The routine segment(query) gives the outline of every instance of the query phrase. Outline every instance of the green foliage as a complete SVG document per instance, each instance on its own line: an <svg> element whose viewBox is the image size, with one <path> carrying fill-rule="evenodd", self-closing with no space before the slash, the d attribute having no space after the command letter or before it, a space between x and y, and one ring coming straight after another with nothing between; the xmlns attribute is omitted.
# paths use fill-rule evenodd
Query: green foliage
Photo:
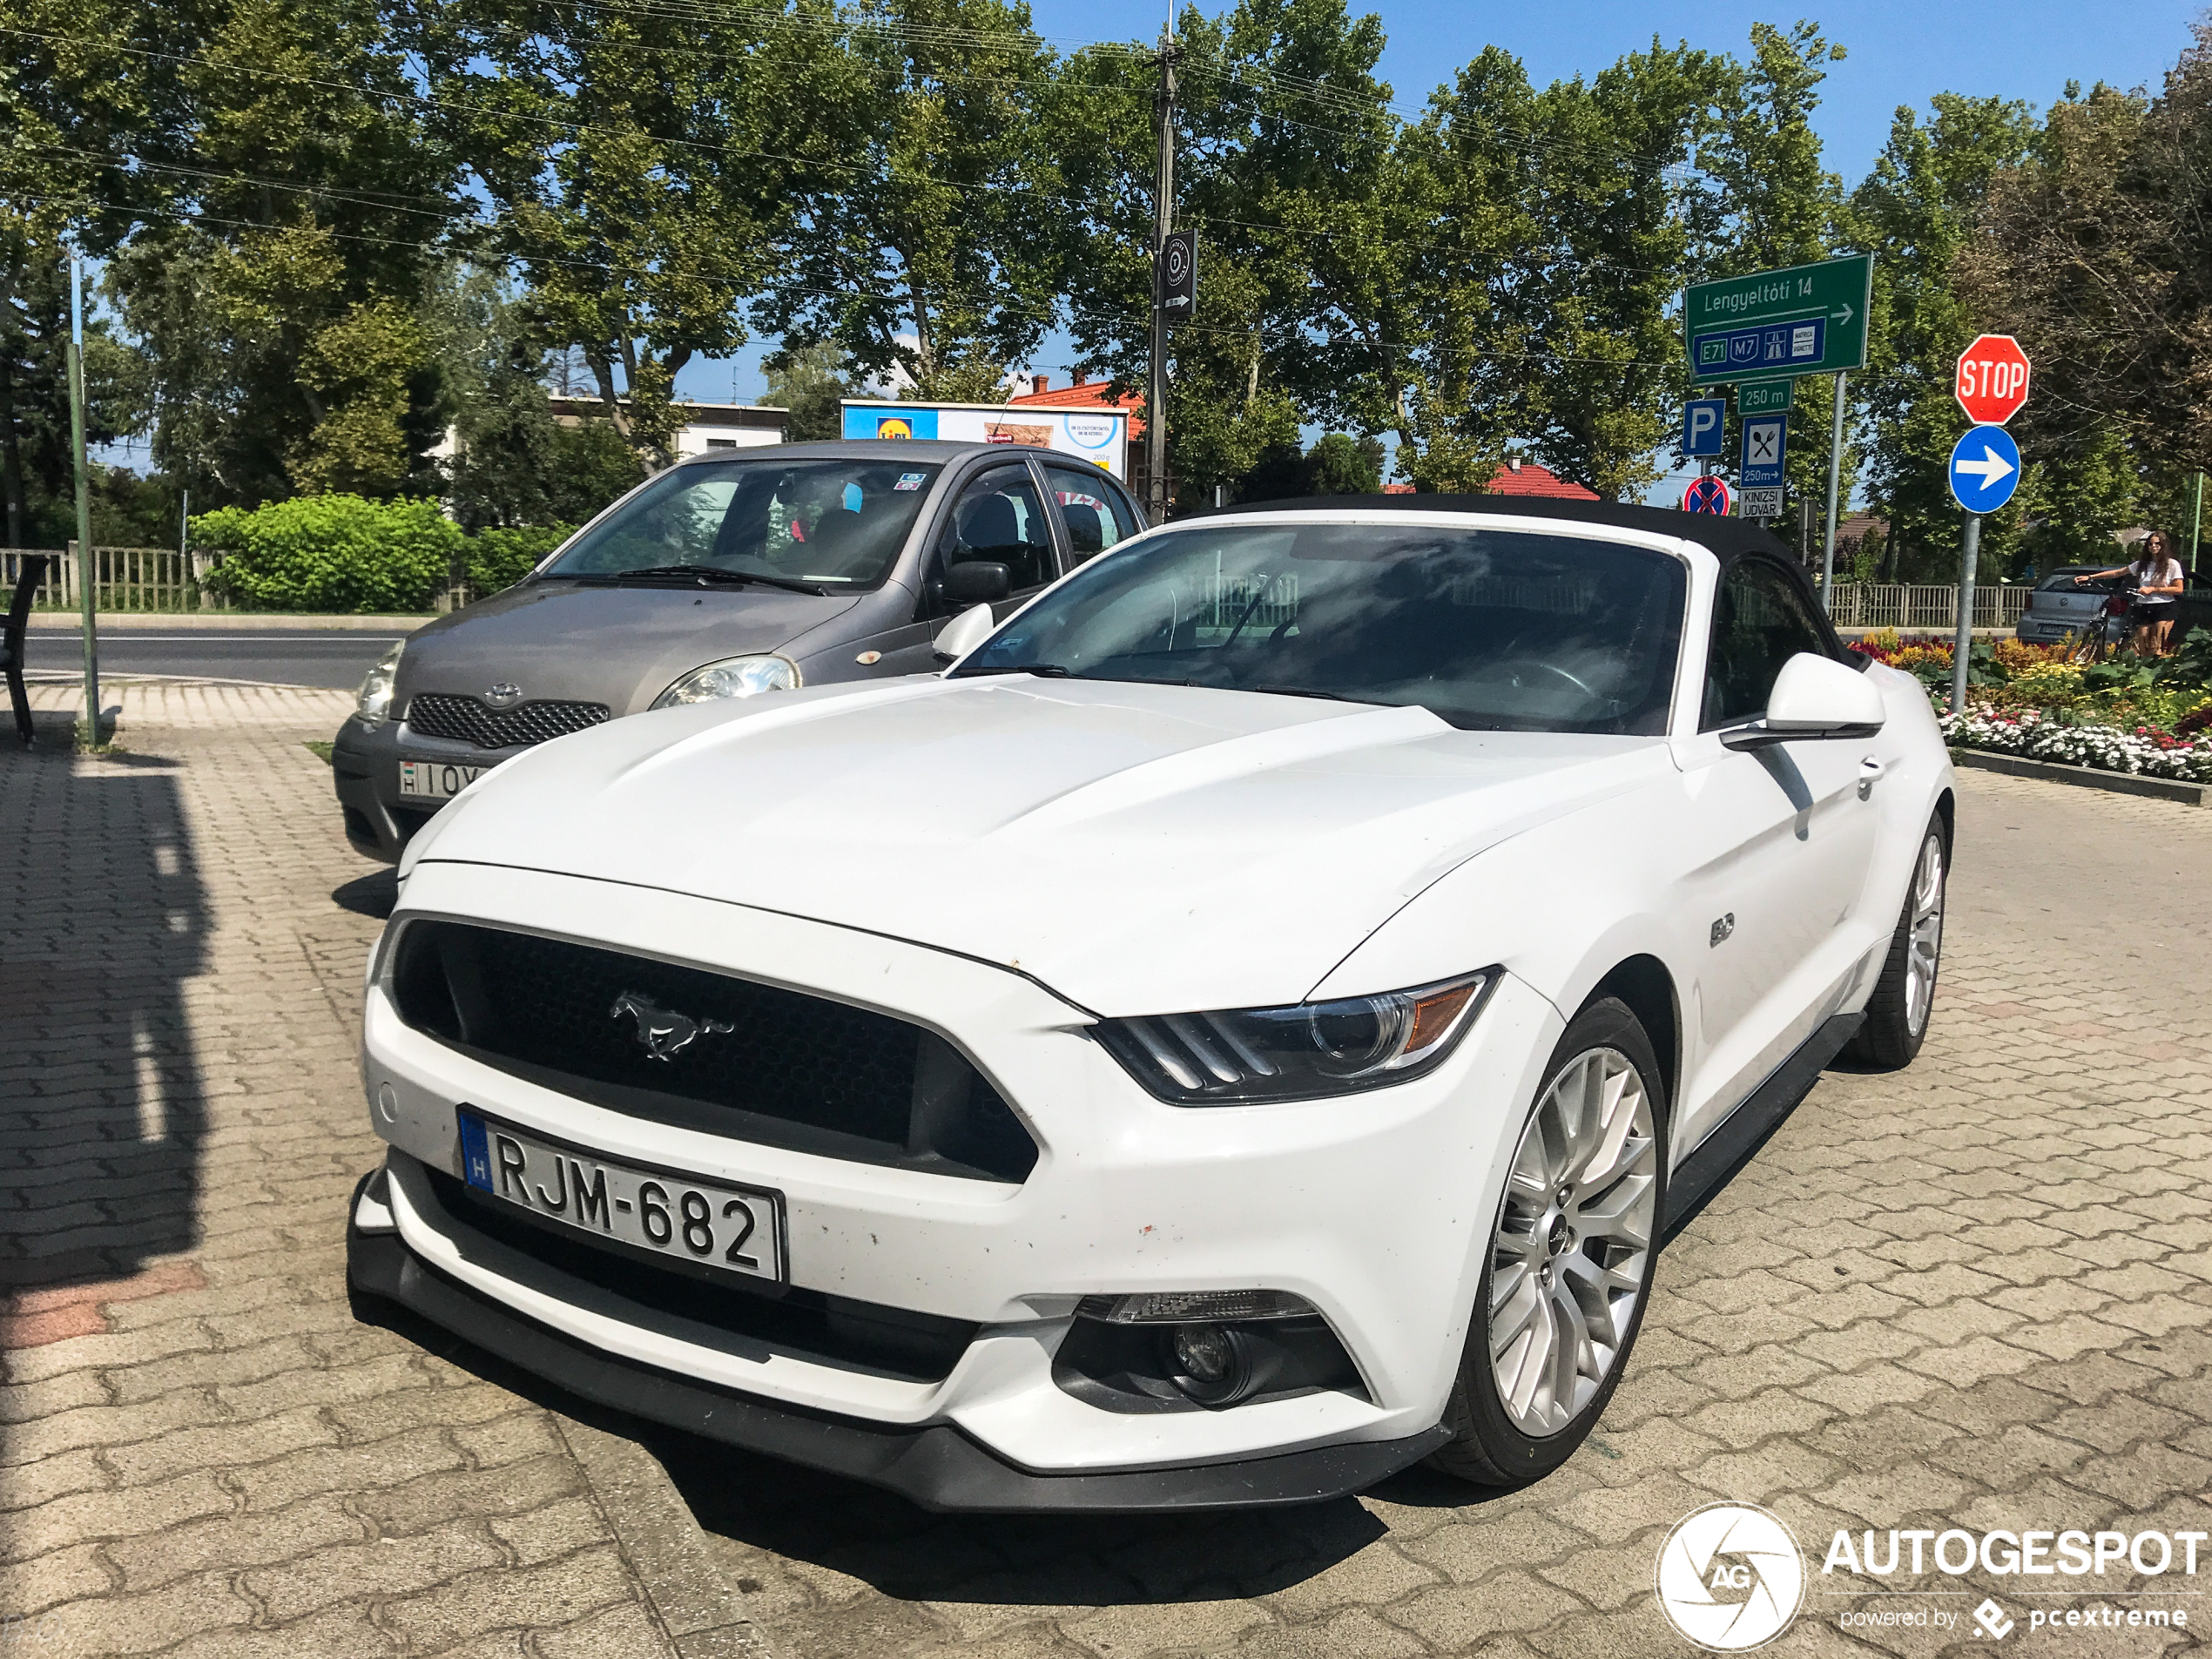
<svg viewBox="0 0 2212 1659"><path fill-rule="evenodd" d="M463 542L462 531L432 501L403 499L376 502L352 495L332 495L273 502L250 511L232 506L192 518L194 544L226 556L212 579L219 592L251 609L321 613L404 613L425 611L448 584Z"/></svg>
<svg viewBox="0 0 2212 1659"><path fill-rule="evenodd" d="M837 439L842 433L841 400L856 395L843 374L846 361L840 347L827 342L811 347L787 348L765 359L766 403L789 410L787 435L790 442L807 442Z"/></svg>
<svg viewBox="0 0 2212 1659"><path fill-rule="evenodd" d="M549 553L575 530L573 524L541 527L484 529L468 537L465 551L465 568L469 587L479 597L502 590L522 580Z"/></svg>

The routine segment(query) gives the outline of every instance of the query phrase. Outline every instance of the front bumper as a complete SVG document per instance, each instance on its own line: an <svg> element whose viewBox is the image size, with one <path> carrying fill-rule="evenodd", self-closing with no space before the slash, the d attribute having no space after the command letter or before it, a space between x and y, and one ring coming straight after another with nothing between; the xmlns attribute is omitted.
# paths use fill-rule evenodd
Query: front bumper
<svg viewBox="0 0 2212 1659"><path fill-rule="evenodd" d="M1184 1467L1063 1474L1027 1470L999 1456L949 1423L899 1427L779 1405L631 1361L520 1316L501 1301L442 1274L413 1252L396 1231L367 1232L348 1218L348 1285L361 1295L396 1305L482 1350L596 1404L715 1441L890 1489L923 1507L941 1512L1132 1512L1267 1507L1323 1501L1356 1493L1420 1460L1450 1438L1440 1426L1401 1440L1357 1443Z"/></svg>
<svg viewBox="0 0 2212 1659"><path fill-rule="evenodd" d="M475 767L492 767L526 751L522 746L485 751L466 744L416 736L402 722L388 720L369 728L349 716L333 739L332 763L334 786L349 844L364 855L397 864L408 841L439 809L439 804L401 796L399 788L399 762L401 756Z"/></svg>
<svg viewBox="0 0 2212 1659"><path fill-rule="evenodd" d="M1268 1107L1188 1109L1154 1101L1082 1032L1089 1019L1018 974L894 940L648 889L431 859L415 867L400 915L460 915L740 974L879 1010L938 1031L963 1049L1028 1125L1041 1156L1021 1185L863 1164L653 1123L588 1104L491 1069L405 1026L380 987L368 992L363 1060L375 1128L393 1146L395 1238L356 1281L475 1336L475 1302L500 1305L536 1335L512 1355L534 1369L590 1370L613 1404L693 1427L699 1400L739 1400L770 1420L845 1422L880 1447L847 1472L898 1485L885 1471L939 1467L956 1444L1035 1495L974 1502L959 1496L980 1475L946 1474L947 1493L919 1501L977 1507L1086 1506L1141 1507L1142 1476L1174 1475L1175 1504L1293 1501L1325 1495L1320 1469L1363 1483L1426 1452L1455 1373L1482 1262L1480 1218L1494 1215L1518 1114L1561 1028L1555 1009L1508 977L1453 1058L1430 1077L1361 1096ZM976 1327L949 1374L915 1380L665 1318L639 1303L582 1294L540 1262L456 1234L409 1168L459 1171L455 1107L460 1103L619 1158L779 1190L786 1196L793 1287ZM1254 1287L1287 1291L1312 1301L1352 1360L1362 1385L1208 1410L1123 1412L1082 1399L1055 1381L1055 1358L1085 1295ZM1282 1474L1222 1487L1190 1473L1238 1468L1260 1460Z"/></svg>

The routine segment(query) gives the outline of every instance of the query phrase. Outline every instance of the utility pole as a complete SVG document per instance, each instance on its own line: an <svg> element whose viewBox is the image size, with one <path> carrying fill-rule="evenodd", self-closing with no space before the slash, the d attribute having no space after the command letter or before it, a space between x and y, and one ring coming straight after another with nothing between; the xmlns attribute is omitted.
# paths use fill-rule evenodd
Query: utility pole
<svg viewBox="0 0 2212 1659"><path fill-rule="evenodd" d="M1167 239L1173 227L1175 140L1176 51L1170 12L1169 27L1163 29L1157 63L1160 75L1156 106L1157 144L1152 270L1153 287L1150 374L1147 405L1148 510L1154 525L1166 522L1169 504L1167 447L1167 329L1161 273Z"/></svg>
<svg viewBox="0 0 2212 1659"><path fill-rule="evenodd" d="M71 255L71 332L67 359L74 465L83 655L84 723L79 742L96 748L100 744L100 710L96 629L98 560L92 543L89 502L89 474L86 455L80 258L73 249Z"/></svg>

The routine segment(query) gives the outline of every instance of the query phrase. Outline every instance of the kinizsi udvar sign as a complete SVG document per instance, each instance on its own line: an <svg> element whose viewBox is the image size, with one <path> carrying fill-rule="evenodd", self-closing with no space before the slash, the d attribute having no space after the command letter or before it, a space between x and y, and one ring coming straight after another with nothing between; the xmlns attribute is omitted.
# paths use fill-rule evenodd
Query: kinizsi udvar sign
<svg viewBox="0 0 2212 1659"><path fill-rule="evenodd" d="M1764 380L1861 368L1865 362L1868 305L1871 298L1871 254L1858 255L1689 286L1684 293L1684 322L1693 379L1700 382Z"/></svg>

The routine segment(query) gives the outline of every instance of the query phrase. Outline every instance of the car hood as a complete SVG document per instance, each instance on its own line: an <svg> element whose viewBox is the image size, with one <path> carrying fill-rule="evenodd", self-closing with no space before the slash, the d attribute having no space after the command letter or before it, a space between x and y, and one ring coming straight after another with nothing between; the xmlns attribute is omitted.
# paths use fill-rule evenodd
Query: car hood
<svg viewBox="0 0 2212 1659"><path fill-rule="evenodd" d="M751 652L774 651L850 610L858 597L846 594L819 597L766 588L581 587L563 583L531 583L511 588L421 629L408 639L395 697L399 703L419 692L450 692L476 697L501 681L517 685L528 700L558 699L606 703L617 717L646 708L677 678L707 661Z"/></svg>
<svg viewBox="0 0 2212 1659"><path fill-rule="evenodd" d="M1113 1015L1297 1002L1373 928L1452 867L1526 827L1662 773L1672 765L1662 740L1456 731L1428 711L1194 688L1021 678L953 680L921 676L857 690L833 688L655 712L547 744L488 775L417 836L413 859L522 867L666 889L799 915L954 951L1023 972L1085 1009Z"/></svg>

